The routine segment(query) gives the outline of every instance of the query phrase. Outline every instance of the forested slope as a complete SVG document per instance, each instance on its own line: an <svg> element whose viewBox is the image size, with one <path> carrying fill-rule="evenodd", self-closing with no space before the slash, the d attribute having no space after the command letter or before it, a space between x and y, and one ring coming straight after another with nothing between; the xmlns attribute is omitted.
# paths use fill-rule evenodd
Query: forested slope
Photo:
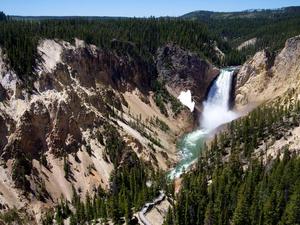
<svg viewBox="0 0 300 225"><path fill-rule="evenodd" d="M183 176L182 188L176 197L176 202L168 215L165 224L284 224L300 224L300 218L299 203L299 165L300 142L299 125L300 118L299 91L299 35L287 40L284 48L276 55L272 55L268 49L257 53L242 66L236 77L237 81L235 90L236 98L235 102L237 107L241 105L241 100L237 97L247 82L251 84L245 92L248 96L252 96L252 102L246 100L244 106L248 107L247 111L253 110L244 117L230 123L208 143L202 150L202 155L194 171ZM255 95L257 89L260 94ZM260 71L266 71L263 75ZM248 109L254 106L258 108Z"/></svg>
<svg viewBox="0 0 300 225"><path fill-rule="evenodd" d="M160 171L169 169L176 161L176 140L181 133L190 128L194 119L193 115L178 102L177 95L172 95L164 86L171 82L183 84L176 86L179 93L187 88L197 90L194 94L199 96L199 105L208 86L218 73L218 69L203 58L198 56L204 54L197 46L206 48L205 40L211 40L206 32L198 38L203 40L198 43L188 41L188 36L197 36L189 31L194 29L201 33L205 27L198 23L175 21L131 19L124 21L92 21L80 19L47 21L15 21L4 17L1 22L0 75L0 156L1 165L0 184L2 192L0 196L0 222L24 224L40 224L45 217L45 224L51 224L53 218L60 224L66 219L72 219L72 224L102 220L113 221L117 224L134 219L133 214L147 201L153 198L164 185L164 177ZM195 44L195 52L191 52L178 44L189 45ZM177 36L178 30L187 36ZM151 40L164 34L161 40ZM132 33L131 28L137 29L137 33ZM54 207L62 201L62 206ZM176 39L179 44L171 43ZM156 55L159 47L159 57ZM70 206L71 212L66 205Z"/></svg>
<svg viewBox="0 0 300 225"><path fill-rule="evenodd" d="M181 224L203 224L207 225L214 224L281 224L300 224L299 195L300 169L299 148L293 148L291 141L275 152L270 153L269 149L277 140L291 140L287 138L292 135L291 130L299 126L300 114L300 106L298 101L286 101L284 106L278 102L258 108L245 117L229 124L227 130L217 135L210 145L204 148L195 170L183 176L182 187L176 198L174 208L169 211L165 224Z"/></svg>
<svg viewBox="0 0 300 225"><path fill-rule="evenodd" d="M262 49L267 48L271 51L277 51L283 48L285 41L289 38L299 35L300 31L300 7L289 7L273 10L251 10L240 12L216 12L198 11L192 12L182 16L185 19L195 21L200 21L206 24L211 32L225 39L232 48L236 48L241 44L246 41L253 38L257 38L256 43L243 49L239 52L232 52L230 57L233 57L230 61L234 61L238 62L243 60L239 59L240 57L244 60L249 56Z"/></svg>
<svg viewBox="0 0 300 225"><path fill-rule="evenodd" d="M165 224L170 225L199 224L299 224L299 149L295 147L300 143L293 135L299 127L300 107L297 97L298 89L288 90L289 98L262 105L247 116L231 123L205 147L195 170L184 175L180 192L175 196L173 186L168 184L161 169L167 170L175 164L175 143L184 130L191 129L192 115L185 111L173 94L187 89L192 90L200 105L211 82L219 72L211 63L218 66L240 65L257 50L267 48L265 65L260 63L258 67L273 67L275 52L282 48L285 40L300 33L300 17L298 7L278 10L232 13L199 12L179 18L73 18L34 18L10 17L0 12L0 57L2 82L0 86L1 168L0 184L4 193L0 195L1 205L4 211L0 216L1 221L25 224L30 220L33 224L62 224L69 219L71 225L98 222L120 224L137 224L136 218L132 215L163 188L174 200L174 205L169 211ZM300 49L296 46L285 51L291 58L284 58L298 69L297 56L291 49ZM257 67L246 67L242 79L256 77ZM257 38L256 44L238 51L236 47L250 38ZM277 75L285 81L282 71L290 65L279 57L278 62L285 65ZM275 74L267 70L265 83ZM283 85L274 78L274 90ZM288 75L295 80L293 71ZM275 146L279 142L285 145Z"/></svg>
<svg viewBox="0 0 300 225"><path fill-rule="evenodd" d="M218 56L214 49L216 45L224 51L231 51L228 47L224 48L224 42L217 36L210 32L205 24L197 22L185 21L178 19L158 19L154 18L144 19L119 19L93 20L82 18L77 18L50 20L16 20L6 17L2 14L2 21L0 21L0 45L7 53L11 65L18 75L25 80L33 74L37 55L36 49L39 41L46 38L55 39L59 39L72 42L76 38L83 40L89 44L93 44L103 49L107 49L132 55L139 55L143 60L147 60L153 63L157 49L168 43L174 43L186 49L196 52L201 56L206 58L216 64L224 63Z"/></svg>

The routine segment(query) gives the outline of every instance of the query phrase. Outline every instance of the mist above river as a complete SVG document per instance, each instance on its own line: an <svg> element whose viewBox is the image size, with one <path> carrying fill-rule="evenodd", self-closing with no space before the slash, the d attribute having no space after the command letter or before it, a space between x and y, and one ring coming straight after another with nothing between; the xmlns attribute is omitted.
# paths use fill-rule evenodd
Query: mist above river
<svg viewBox="0 0 300 225"><path fill-rule="evenodd" d="M238 114L230 110L230 107L229 107L233 75L233 71L227 70L222 70L220 74L211 87L207 99L203 104L203 111L200 120L200 128L205 130L209 133L221 125L229 122L237 118Z"/></svg>
<svg viewBox="0 0 300 225"><path fill-rule="evenodd" d="M200 120L199 129L187 134L183 138L179 143L179 147L181 155L181 160L176 166L169 174L169 177L172 179L177 178L193 164L198 158L201 152L201 150L206 139L215 129L224 124L228 123L234 119L238 118L238 114L230 110L229 105L232 85L233 73L232 69L223 69L217 79L215 80L210 89L206 100L203 104L203 111L201 115Z"/></svg>

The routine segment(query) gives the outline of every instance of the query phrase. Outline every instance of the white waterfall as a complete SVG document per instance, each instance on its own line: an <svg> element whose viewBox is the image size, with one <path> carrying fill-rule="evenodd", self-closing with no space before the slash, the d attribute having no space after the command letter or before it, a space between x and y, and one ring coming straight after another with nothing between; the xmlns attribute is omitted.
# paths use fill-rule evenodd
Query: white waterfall
<svg viewBox="0 0 300 225"><path fill-rule="evenodd" d="M230 110L229 105L233 75L233 71L227 70L221 70L221 72L217 79L214 82L209 91L207 99L203 104L203 110L202 115L200 120L200 124L201 128L209 132L221 125L229 122L237 118L237 114Z"/></svg>
<svg viewBox="0 0 300 225"><path fill-rule="evenodd" d="M230 100L231 91L233 75L233 71L229 69L223 69L218 77L214 82L211 87L208 94L207 99L203 104L203 110L200 121L200 129L194 131L188 134L181 140L180 145L181 160L171 172L170 170L169 176L171 179L179 177L185 170L196 161L200 153L202 147L205 140L213 131L215 129L221 125L229 122L237 118L239 115L231 111L229 106Z"/></svg>

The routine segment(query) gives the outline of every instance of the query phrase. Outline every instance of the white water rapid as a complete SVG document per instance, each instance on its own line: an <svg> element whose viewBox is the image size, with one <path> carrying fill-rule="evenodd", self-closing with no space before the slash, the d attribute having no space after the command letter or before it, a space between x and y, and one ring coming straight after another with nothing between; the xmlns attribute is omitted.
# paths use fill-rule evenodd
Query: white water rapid
<svg viewBox="0 0 300 225"><path fill-rule="evenodd" d="M229 122L233 120L237 117L237 114L230 110L229 106L232 84L233 75L233 71L229 70L222 70L220 74L211 87L207 99L203 104L203 110L200 123L200 127L208 132L209 132L221 125Z"/></svg>
<svg viewBox="0 0 300 225"><path fill-rule="evenodd" d="M197 160L206 137L208 137L215 129L221 125L229 122L237 118L239 115L230 110L230 105L229 107L232 84L233 74L234 71L231 69L222 69L220 74L214 82L211 87L208 94L207 99L203 104L203 111L200 120L200 128L197 130L188 134L183 138L179 144L179 147L182 159L176 166L169 174L169 177L172 179L177 178L191 165Z"/></svg>

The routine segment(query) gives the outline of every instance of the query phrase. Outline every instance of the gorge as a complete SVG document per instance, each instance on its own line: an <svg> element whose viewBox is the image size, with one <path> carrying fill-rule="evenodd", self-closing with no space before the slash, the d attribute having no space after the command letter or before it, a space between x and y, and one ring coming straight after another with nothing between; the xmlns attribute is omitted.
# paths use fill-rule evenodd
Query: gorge
<svg viewBox="0 0 300 225"><path fill-rule="evenodd" d="M0 12L0 224L19 225L64 225L99 224L133 225L142 224L163 225L227 225L260 224L293 225L299 223L299 204L300 106L300 38L299 34L300 8L292 7L275 10L223 13L197 11L177 18L114 18L74 17L44 18L7 16Z"/></svg>
<svg viewBox="0 0 300 225"><path fill-rule="evenodd" d="M197 130L185 135L178 143L179 151L181 155L181 160L176 166L169 174L169 178L177 178L193 164L198 158L206 138L213 135L216 128L233 120L238 118L238 114L230 110L230 97L232 94L233 76L235 69L233 68L228 68L226 69L222 69L220 73L216 79L215 79L210 87L206 100L203 103L203 110L200 117L199 124Z"/></svg>

